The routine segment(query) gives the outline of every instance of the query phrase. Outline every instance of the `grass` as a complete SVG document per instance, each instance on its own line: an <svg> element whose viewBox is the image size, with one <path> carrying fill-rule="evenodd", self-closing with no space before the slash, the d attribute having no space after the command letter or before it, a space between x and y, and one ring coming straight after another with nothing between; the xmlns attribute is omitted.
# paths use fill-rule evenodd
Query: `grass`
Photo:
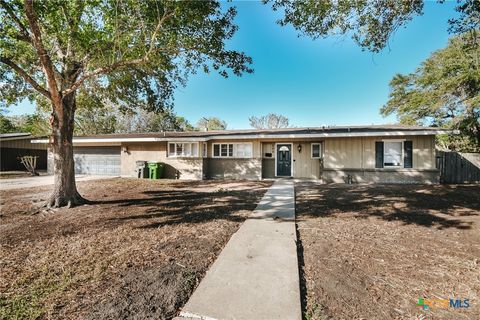
<svg viewBox="0 0 480 320"><path fill-rule="evenodd" d="M72 279L69 273L65 272L59 275L52 271L44 270L40 276L34 279L24 279L18 283L14 291L19 292L7 297L5 294L0 295L0 319L36 319L45 313L44 305L44 301L49 300L60 294L72 283Z"/></svg>
<svg viewBox="0 0 480 320"><path fill-rule="evenodd" d="M271 182L227 181L179 181L132 179L112 179L85 181L78 184L80 191L92 204L73 208L39 212L37 206L49 195L51 186L0 191L0 203L2 214L0 222L0 319L55 319L59 318L84 319L109 319L130 318L133 313L137 319L170 318L176 315L230 237L251 212Z"/></svg>

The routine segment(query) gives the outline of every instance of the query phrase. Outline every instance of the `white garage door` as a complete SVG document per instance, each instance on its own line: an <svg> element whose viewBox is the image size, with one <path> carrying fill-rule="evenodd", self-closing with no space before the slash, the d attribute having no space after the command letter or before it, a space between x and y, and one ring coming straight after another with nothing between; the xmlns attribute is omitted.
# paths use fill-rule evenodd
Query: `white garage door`
<svg viewBox="0 0 480 320"><path fill-rule="evenodd" d="M112 175L116 176L120 175L120 147L75 147L74 151L75 167L75 174L100 175Z"/></svg>

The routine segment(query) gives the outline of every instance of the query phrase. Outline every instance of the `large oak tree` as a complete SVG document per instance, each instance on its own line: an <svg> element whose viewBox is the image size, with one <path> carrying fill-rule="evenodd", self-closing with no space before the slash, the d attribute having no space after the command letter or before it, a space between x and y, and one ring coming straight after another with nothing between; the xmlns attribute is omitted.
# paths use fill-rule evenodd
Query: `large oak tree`
<svg viewBox="0 0 480 320"><path fill-rule="evenodd" d="M406 75L398 74L394 76L390 83L391 90L388 102L381 108L381 113L386 116L392 114L397 116L400 123L407 124L425 124L459 130L461 134L459 137L451 136L444 140L445 146L451 149L470 151L480 151L480 38L475 39L476 43L472 43L472 38L467 34L451 38L446 48L436 51L426 60L420 66L415 72Z"/></svg>
<svg viewBox="0 0 480 320"><path fill-rule="evenodd" d="M226 77L229 71L237 75L253 71L248 67L252 60L241 52L227 50L224 43L233 36L237 28L232 21L236 13L234 7L224 10L217 1L169 1L151 0L147 1L125 0L52 0L48 1L18 0L0 0L0 107L17 103L26 98L51 107L51 132L50 143L54 156L54 190L47 204L55 207L76 205L86 202L77 191L75 180L72 140L74 129L74 121L78 94L93 94L121 108L143 107L149 110L160 110L171 105L173 92L176 86L184 84L188 75L200 68L207 72L212 69Z"/></svg>

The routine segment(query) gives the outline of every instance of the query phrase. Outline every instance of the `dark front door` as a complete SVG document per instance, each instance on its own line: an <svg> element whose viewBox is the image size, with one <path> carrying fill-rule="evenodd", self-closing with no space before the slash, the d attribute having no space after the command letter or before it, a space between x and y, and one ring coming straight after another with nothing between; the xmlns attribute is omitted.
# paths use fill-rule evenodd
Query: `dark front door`
<svg viewBox="0 0 480 320"><path fill-rule="evenodd" d="M278 144L277 147L277 176L286 176L290 177L291 175L291 145L289 144Z"/></svg>

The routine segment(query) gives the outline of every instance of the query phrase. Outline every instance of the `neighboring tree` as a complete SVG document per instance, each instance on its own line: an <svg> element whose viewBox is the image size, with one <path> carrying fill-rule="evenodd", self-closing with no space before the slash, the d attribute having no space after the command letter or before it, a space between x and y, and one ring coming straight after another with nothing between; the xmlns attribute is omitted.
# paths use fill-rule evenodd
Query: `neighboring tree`
<svg viewBox="0 0 480 320"><path fill-rule="evenodd" d="M48 118L46 115L40 112L30 115L24 115L6 116L0 109L0 133L30 133L37 136L43 136L48 134L50 125L49 126Z"/></svg>
<svg viewBox="0 0 480 320"><path fill-rule="evenodd" d="M243 53L225 49L225 42L232 37L237 29L233 22L236 12L234 8L223 10L218 1L62 1L0 0L0 107L15 104L25 98L44 106L50 105L52 133L50 139L54 157L54 190L47 202L48 207L72 206L86 201L77 191L75 179L72 141L77 103L77 95L94 93L103 101L108 101L120 108L143 107L153 112L172 105L172 95L177 85L185 85L188 75L200 68L207 72L212 69L227 77L229 69L236 75L252 71L248 66L252 60Z"/></svg>
<svg viewBox="0 0 480 320"><path fill-rule="evenodd" d="M17 128L16 127L12 122L11 119L0 113L0 133L11 133L18 132Z"/></svg>
<svg viewBox="0 0 480 320"><path fill-rule="evenodd" d="M193 127L182 117L175 115L171 109L166 109L161 112L148 112L142 109L140 109L135 112L129 112L126 114L118 116L116 132L125 133L145 133L150 132L173 131L182 131L193 130Z"/></svg>
<svg viewBox="0 0 480 320"><path fill-rule="evenodd" d="M181 116L175 116L175 121L179 131L192 131L195 129L188 121L188 120Z"/></svg>
<svg viewBox="0 0 480 320"><path fill-rule="evenodd" d="M79 94L77 97L77 103L78 107L76 111L74 131L75 135L85 135L108 134L115 133L117 129L118 121L120 111L116 107L111 104L105 103L94 95Z"/></svg>
<svg viewBox="0 0 480 320"><path fill-rule="evenodd" d="M44 113L36 111L36 113L29 115L25 115L11 116L10 118L13 124L15 125L17 132L27 132L33 135L38 136L43 136L47 135L50 131L50 125L48 120L48 116Z"/></svg>
<svg viewBox="0 0 480 320"><path fill-rule="evenodd" d="M269 113L269 114L262 116L259 117L253 116L249 118L250 126L257 129L270 129L285 128L289 127L289 119L285 116L273 113Z"/></svg>
<svg viewBox="0 0 480 320"><path fill-rule="evenodd" d="M274 10L283 11L283 18L278 22L282 25L291 25L303 34L313 38L326 37L333 35L350 35L358 45L373 52L379 52L386 46L391 35L399 28L406 25L413 17L423 14L424 0L404 0L400 1L394 0L368 1L335 0L310 1L306 0L264 0L265 3L271 3ZM478 29L480 25L480 0L462 0L455 10L460 13L459 18L449 20L450 27L448 31L458 34L462 34L468 30ZM439 0L439 5L445 1Z"/></svg>
<svg viewBox="0 0 480 320"><path fill-rule="evenodd" d="M97 98L93 95L78 95L77 100L79 107L76 113L75 122L75 135L89 135L119 133L141 133L167 131L180 131L191 130L194 128L184 118L176 115L169 106L160 110L148 111L140 107L132 108L128 109L115 107L112 103L103 101Z"/></svg>
<svg viewBox="0 0 480 320"><path fill-rule="evenodd" d="M389 100L381 109L382 115L396 114L400 122L406 124L425 124L460 130L461 136L442 137L440 141L451 149L467 151L480 151L480 38L472 45L470 35L461 35L450 39L446 48L434 52L414 73L406 75L396 74L390 83L391 90Z"/></svg>
<svg viewBox="0 0 480 320"><path fill-rule="evenodd" d="M212 117L206 118L205 117L200 119L197 123L196 128L199 130L205 130L209 131L214 130L226 130L227 126L226 122L216 117Z"/></svg>

